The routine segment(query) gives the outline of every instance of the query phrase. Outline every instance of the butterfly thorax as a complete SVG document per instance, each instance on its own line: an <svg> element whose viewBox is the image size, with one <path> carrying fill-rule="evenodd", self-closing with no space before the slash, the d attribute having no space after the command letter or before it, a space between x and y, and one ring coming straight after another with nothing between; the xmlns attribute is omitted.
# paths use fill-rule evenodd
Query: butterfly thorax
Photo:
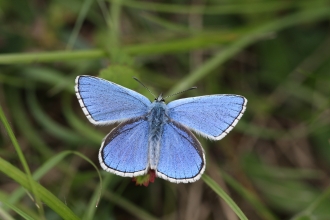
<svg viewBox="0 0 330 220"><path fill-rule="evenodd" d="M155 100L151 105L147 116L149 124L149 137L148 141L149 159L149 165L150 169L152 169L156 170L159 159L160 145L161 137L163 132L164 124L166 123L167 117L167 108L166 104L162 101Z"/></svg>

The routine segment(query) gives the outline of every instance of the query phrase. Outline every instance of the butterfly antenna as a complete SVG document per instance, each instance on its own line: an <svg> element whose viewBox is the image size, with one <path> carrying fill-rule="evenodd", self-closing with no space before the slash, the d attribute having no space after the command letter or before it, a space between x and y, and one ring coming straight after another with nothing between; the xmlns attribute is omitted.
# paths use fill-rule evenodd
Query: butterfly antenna
<svg viewBox="0 0 330 220"><path fill-rule="evenodd" d="M156 97L144 84L139 80L135 77L132 78L134 79L138 82L145 88L156 98Z"/></svg>
<svg viewBox="0 0 330 220"><path fill-rule="evenodd" d="M198 89L197 88L195 85L194 87L192 87L188 89L174 94L166 96L164 99L169 97L183 93L194 89Z"/></svg>

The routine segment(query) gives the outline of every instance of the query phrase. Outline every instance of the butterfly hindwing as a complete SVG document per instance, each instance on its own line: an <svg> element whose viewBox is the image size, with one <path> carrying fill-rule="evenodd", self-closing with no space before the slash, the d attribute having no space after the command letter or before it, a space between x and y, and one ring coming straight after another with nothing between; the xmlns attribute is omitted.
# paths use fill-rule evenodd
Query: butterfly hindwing
<svg viewBox="0 0 330 220"><path fill-rule="evenodd" d="M103 79L91 76L83 76L85 75L76 77L76 82L75 91L80 104L86 116L92 124L99 125L110 124L132 118L139 117L146 114L149 106L151 102L146 97L134 91L111 82Z"/></svg>
<svg viewBox="0 0 330 220"><path fill-rule="evenodd" d="M200 134L212 140L219 140L226 136L238 122L245 110L247 101L244 97L237 95L211 95L207 96L203 96L181 99L168 103L168 113L170 118L182 124Z"/></svg>
<svg viewBox="0 0 330 220"><path fill-rule="evenodd" d="M148 142L149 126L148 122L145 117L140 117L123 122L111 131L104 139L99 152L99 160L101 165L103 169L109 172L122 176L132 177L142 175L147 173L148 169Z"/></svg>
<svg viewBox="0 0 330 220"><path fill-rule="evenodd" d="M169 181L177 183L183 183L194 182L200 178L205 169L205 158L203 149L201 145L194 135L186 128L178 123L170 120L169 122L165 124L161 141L161 145L159 159L156 174L158 176Z"/></svg>

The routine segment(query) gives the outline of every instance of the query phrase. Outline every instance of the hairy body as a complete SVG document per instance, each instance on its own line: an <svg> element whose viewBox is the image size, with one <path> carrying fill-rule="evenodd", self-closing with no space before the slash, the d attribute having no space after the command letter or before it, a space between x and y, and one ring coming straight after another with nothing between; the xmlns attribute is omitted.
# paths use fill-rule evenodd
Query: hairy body
<svg viewBox="0 0 330 220"><path fill-rule="evenodd" d="M168 118L167 113L167 107L163 100L159 98L157 99L151 104L149 111L147 115L147 118L149 125L148 151L149 151L148 157L150 169L152 169L156 170L159 159L160 151L161 144L160 143L163 132L164 124L167 123Z"/></svg>

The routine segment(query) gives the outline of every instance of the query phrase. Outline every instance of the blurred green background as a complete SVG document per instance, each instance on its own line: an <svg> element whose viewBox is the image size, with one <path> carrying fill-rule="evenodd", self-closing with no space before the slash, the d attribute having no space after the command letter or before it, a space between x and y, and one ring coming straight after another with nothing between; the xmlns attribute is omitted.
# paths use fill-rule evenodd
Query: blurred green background
<svg viewBox="0 0 330 220"><path fill-rule="evenodd" d="M248 219L280 220L284 219L307 220L330 220L330 126L329 98L330 94L330 1L322 0L192 0L148 1L126 0L18 0L12 1L0 0L0 104L3 112L0 130L0 219L190 219L223 219L234 220L239 219L230 207L206 183L204 178L192 184L174 184L159 178L147 187L135 185L131 178L123 178L101 171L103 179L101 198L95 209L100 188L98 174L92 162L100 169L97 156L102 139L113 127L96 127L89 123L84 115L74 94L74 80L77 75L91 75L100 76L137 91L152 99L151 95L131 78L136 76L155 93L172 94L196 85L198 89L170 98L175 98L213 94L240 94L248 99L247 110L238 124L223 140L214 142L199 138L206 152L206 173L236 202ZM27 178L29 170L40 185L32 184L32 178ZM9 125L14 131L10 133Z"/></svg>

